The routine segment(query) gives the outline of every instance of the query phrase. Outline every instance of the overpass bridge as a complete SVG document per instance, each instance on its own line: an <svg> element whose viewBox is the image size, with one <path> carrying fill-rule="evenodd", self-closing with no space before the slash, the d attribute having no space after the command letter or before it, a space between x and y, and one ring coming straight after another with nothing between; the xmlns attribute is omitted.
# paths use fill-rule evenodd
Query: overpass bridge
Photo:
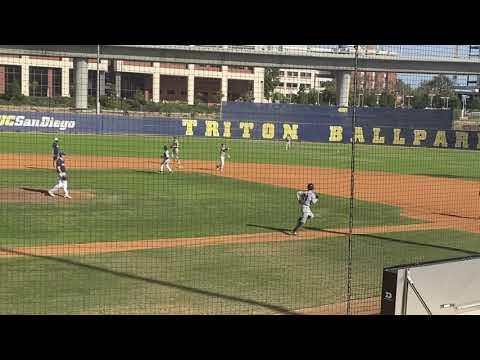
<svg viewBox="0 0 480 360"><path fill-rule="evenodd" d="M326 70L335 74L337 81L337 97L339 106L348 106L348 97L352 72L355 68L355 57L354 53L328 52L322 52L309 49L266 49L234 47L182 45L100 45L101 59L151 61L158 62L223 65L261 67L270 67L299 69ZM480 58L436 57L423 57L401 56L394 54L383 55L359 53L358 68L362 71L406 73L440 74L461 75L480 75ZM55 56L69 57L75 59L76 92L76 104L78 108L86 108L87 88L79 83L87 83L88 72L87 65L87 58L97 58L97 45L0 45L0 54Z"/></svg>

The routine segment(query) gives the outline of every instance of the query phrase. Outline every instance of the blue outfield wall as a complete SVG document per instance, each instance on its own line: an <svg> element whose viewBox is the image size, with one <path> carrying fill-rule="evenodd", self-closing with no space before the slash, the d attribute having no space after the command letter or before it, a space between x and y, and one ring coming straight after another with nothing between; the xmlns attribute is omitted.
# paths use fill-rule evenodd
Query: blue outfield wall
<svg viewBox="0 0 480 360"><path fill-rule="evenodd" d="M16 131L23 132L87 134L146 134L206 137L282 140L289 134L293 140L330 143L350 143L353 132L356 143L387 145L472 149L476 150L480 149L479 132L451 131L452 111L401 110L393 109L357 109L357 127L352 133L351 124L351 111L345 112L336 108L305 105L230 103L224 103L220 121L200 119L157 117L141 117L64 113L32 112L0 111L0 131Z"/></svg>

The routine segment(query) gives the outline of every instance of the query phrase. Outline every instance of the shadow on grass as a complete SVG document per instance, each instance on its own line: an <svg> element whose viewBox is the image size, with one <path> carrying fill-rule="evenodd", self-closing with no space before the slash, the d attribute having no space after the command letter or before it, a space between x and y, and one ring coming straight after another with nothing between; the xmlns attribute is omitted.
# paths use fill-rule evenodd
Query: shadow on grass
<svg viewBox="0 0 480 360"><path fill-rule="evenodd" d="M283 233L289 235L291 230L292 229L280 228L272 227L260 225L254 224L246 224L246 226L260 228L275 231Z"/></svg>
<svg viewBox="0 0 480 360"><path fill-rule="evenodd" d="M480 255L480 252L471 251L464 249L456 248L447 246L430 244L421 243L412 241L405 240L373 234L356 233L354 236L360 236L369 239L383 240L398 243L423 247L432 248L451 251L460 252L465 254L474 255ZM311 227L304 227L307 229L321 231L328 233L336 234L344 236L348 236L348 233L341 232L324 229Z"/></svg>
<svg viewBox="0 0 480 360"><path fill-rule="evenodd" d="M158 170L135 170L135 172L149 174L160 174L160 171Z"/></svg>
<svg viewBox="0 0 480 360"><path fill-rule="evenodd" d="M149 283L154 285L163 286L191 293L227 300L234 302L238 302L264 308L279 314L292 315L296 314L295 312L281 306L266 303L225 294L217 293L211 291L199 289L166 281L149 278L137 275L113 270L101 267L83 263L69 259L50 256L35 255L12 249L0 248L0 251L7 253L23 256L45 259L51 261L94 271L105 273L119 277Z"/></svg>
<svg viewBox="0 0 480 360"><path fill-rule="evenodd" d="M455 175L445 174L436 174L420 173L416 173L412 175L425 176L443 178L462 179L469 180L476 180L480 179L478 177L468 176Z"/></svg>
<svg viewBox="0 0 480 360"><path fill-rule="evenodd" d="M40 193L46 196L49 196L48 191L48 190L36 188L22 187L19 188L26 191Z"/></svg>
<svg viewBox="0 0 480 360"><path fill-rule="evenodd" d="M458 215L454 214L442 213L434 213L432 214L446 216L452 217L465 219L480 220L480 217L473 217Z"/></svg>

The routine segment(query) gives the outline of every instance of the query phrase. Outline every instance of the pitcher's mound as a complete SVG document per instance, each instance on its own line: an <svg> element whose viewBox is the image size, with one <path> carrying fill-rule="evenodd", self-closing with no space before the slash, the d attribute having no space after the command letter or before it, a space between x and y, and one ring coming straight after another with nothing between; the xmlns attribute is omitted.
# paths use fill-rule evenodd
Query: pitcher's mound
<svg viewBox="0 0 480 360"><path fill-rule="evenodd" d="M22 188L0 188L0 202L15 203L42 203L55 201L70 202L89 200L96 197L95 192L89 191L75 190L70 192L71 200L64 197L62 192L54 197L48 196L48 189L30 188L24 187Z"/></svg>

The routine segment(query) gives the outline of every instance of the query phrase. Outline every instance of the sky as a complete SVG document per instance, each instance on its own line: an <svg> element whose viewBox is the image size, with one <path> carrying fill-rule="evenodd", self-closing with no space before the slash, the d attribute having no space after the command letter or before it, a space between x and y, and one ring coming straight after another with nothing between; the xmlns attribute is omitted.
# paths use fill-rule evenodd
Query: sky
<svg viewBox="0 0 480 360"><path fill-rule="evenodd" d="M466 58L469 54L469 45L378 45L379 49L390 51L397 53L401 56L405 56L422 58L431 57L455 57ZM422 74L399 74L397 78L414 87L419 86L422 81L429 81L434 75ZM466 85L467 76L457 76L456 81L457 85ZM336 47L339 45L309 45L313 47L329 48ZM448 76L454 80L453 76Z"/></svg>

